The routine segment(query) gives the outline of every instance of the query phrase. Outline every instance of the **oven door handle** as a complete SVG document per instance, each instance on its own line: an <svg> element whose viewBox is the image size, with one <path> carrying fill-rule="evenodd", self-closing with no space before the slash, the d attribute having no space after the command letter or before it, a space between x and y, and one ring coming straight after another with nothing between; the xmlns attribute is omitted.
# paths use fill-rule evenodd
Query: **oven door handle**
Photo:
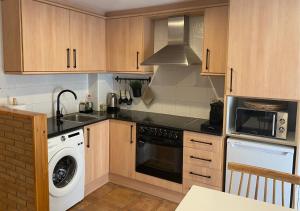
<svg viewBox="0 0 300 211"><path fill-rule="evenodd" d="M275 137L276 121L276 116L277 115L273 114L273 118L272 131L272 136Z"/></svg>

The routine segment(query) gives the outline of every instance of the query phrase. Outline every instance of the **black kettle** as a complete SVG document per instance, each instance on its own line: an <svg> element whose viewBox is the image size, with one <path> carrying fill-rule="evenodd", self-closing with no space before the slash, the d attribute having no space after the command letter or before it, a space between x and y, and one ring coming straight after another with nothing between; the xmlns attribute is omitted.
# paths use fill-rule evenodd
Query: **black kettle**
<svg viewBox="0 0 300 211"><path fill-rule="evenodd" d="M210 104L211 108L210 113L210 120L209 118L210 125L217 126L222 126L223 122L224 103L222 101L218 101Z"/></svg>

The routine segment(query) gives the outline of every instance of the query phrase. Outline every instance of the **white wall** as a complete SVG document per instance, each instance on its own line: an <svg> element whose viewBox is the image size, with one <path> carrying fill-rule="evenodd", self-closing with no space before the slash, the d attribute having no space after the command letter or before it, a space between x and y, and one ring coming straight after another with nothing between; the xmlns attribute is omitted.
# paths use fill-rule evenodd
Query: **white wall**
<svg viewBox="0 0 300 211"><path fill-rule="evenodd" d="M0 20L0 105L6 105L8 102L8 97L16 97L18 102L22 104L26 104L28 109L32 111L45 113L49 116L53 116L53 104L56 99L57 94L60 90L65 89L70 89L74 91L78 96L79 99L76 103L72 94L64 94L61 101L65 109L64 113L68 113L78 111L78 105L79 101L84 100L88 92L88 80L87 75L53 75L45 76L47 75L36 76L8 75L4 74L3 55L2 32L2 20ZM0 17L2 17L1 12L1 7L0 10Z"/></svg>
<svg viewBox="0 0 300 211"><path fill-rule="evenodd" d="M209 118L210 103L215 97L209 78L200 76L200 66L189 67L168 66L170 67L159 67L154 75L151 87L153 89L155 96L154 102L148 107L142 102L140 98L135 98L132 106L122 106L122 108L144 111L161 113L202 118ZM202 58L203 32L203 17L192 17L190 20L190 44L199 57ZM167 23L167 19L161 20L155 22L155 52L166 45L168 40ZM112 79L117 75L106 75L105 78L101 77L98 80L99 89L102 95L111 91L112 87L106 85L109 84L114 83L113 89L117 93L119 93L119 84ZM224 91L224 77L211 77L211 79L220 97L223 97ZM99 94L98 99L99 103L105 103L105 101ZM126 76L122 75L122 77L142 77L140 76Z"/></svg>

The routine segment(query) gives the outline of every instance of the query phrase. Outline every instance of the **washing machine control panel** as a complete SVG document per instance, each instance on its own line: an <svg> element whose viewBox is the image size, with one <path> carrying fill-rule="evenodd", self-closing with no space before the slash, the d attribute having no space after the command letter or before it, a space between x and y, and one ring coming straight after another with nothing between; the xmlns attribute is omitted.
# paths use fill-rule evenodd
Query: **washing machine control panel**
<svg viewBox="0 0 300 211"><path fill-rule="evenodd" d="M79 130L68 133L55 137L48 139L48 150L50 151L53 149L61 147L82 147L80 146L84 144L84 142L83 129Z"/></svg>

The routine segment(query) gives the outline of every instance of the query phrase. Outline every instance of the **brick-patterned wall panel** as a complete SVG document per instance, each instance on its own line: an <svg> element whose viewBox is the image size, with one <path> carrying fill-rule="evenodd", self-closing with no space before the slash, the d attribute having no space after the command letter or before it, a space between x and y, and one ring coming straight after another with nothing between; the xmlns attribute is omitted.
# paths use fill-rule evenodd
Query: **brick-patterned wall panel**
<svg viewBox="0 0 300 211"><path fill-rule="evenodd" d="M0 113L0 210L35 210L35 186L34 181L35 181L33 141L33 118L29 116L14 115L13 113L4 113Z"/></svg>

